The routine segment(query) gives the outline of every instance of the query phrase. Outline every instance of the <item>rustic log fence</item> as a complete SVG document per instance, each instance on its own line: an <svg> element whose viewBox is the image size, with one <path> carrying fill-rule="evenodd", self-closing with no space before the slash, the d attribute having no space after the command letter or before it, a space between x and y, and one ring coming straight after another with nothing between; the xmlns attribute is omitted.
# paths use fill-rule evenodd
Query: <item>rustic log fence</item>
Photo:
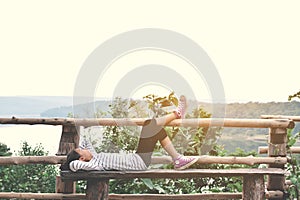
<svg viewBox="0 0 300 200"><path fill-rule="evenodd" d="M168 195L130 195L126 194L122 195L110 194L108 199L142 199L146 198L151 199L168 199L231 199L253 199L250 195L258 195L260 199L284 199L286 188L284 173L285 166L289 161L287 156L286 143L287 130L294 127L294 122L295 118L285 118L279 119L275 118L269 119L212 119L177 119L164 126L204 127L231 127L254 128L269 128L269 138L267 150L268 152L268 157L223 157L201 156L199 158L198 163L203 164L244 164L248 165L261 164L268 164L267 172L261 170L243 173L233 170L221 173L216 171L212 171L208 173L204 170L198 170L197 175L201 177L206 177L225 176L231 173L240 176L244 177L244 185L242 194L221 193L217 194ZM140 126L144 124L145 119L114 119L110 118L92 119L56 118L14 118L0 118L0 124L26 124L33 125L37 124L50 125L58 125L62 126L62 132L58 150L56 156L48 156L0 157L0 165L29 164L36 164L40 163L47 164L61 164L66 158L66 154L72 149L78 147L80 134L79 129L80 125L85 127L94 126ZM65 177L64 182L57 181L57 192L63 192L54 194L44 193L14 193L0 192L0 198L51 199L96 199L100 196L89 197L91 193L83 194L74 194L74 179L76 179L76 173L71 174L65 173ZM165 164L171 162L171 158L166 156L164 157L153 157L152 164L159 163ZM173 176L180 177L189 177L189 171L177 172L173 170ZM267 175L268 179L265 189L263 175ZM260 187L257 191L253 191L253 186ZM162 176L155 172L150 177L155 178L154 175ZM115 177L116 175L109 174L108 178ZM95 181L95 177L90 177L90 181ZM100 171L97 176L102 176ZM127 176L133 176L132 174Z"/></svg>
<svg viewBox="0 0 300 200"><path fill-rule="evenodd" d="M286 119L291 120L295 122L300 122L300 116L296 116L280 115L262 115L261 118L264 119ZM268 154L269 152L269 147L265 146L261 146L263 147L259 147L258 152L260 154ZM295 154L300 154L300 147L296 146L298 147L291 147L290 149L290 153Z"/></svg>

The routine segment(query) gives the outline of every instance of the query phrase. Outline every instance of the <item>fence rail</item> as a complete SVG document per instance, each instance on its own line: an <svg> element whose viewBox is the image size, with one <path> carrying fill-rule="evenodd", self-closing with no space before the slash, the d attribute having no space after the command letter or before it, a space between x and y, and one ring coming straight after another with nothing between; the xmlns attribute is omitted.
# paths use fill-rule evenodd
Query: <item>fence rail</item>
<svg viewBox="0 0 300 200"><path fill-rule="evenodd" d="M249 128L269 128L269 138L267 150L268 157L228 157L200 156L198 160L199 164L244 164L248 165L263 164L268 164L268 168L277 168L284 169L285 165L289 162L286 146L288 129L294 128L296 122L300 121L300 117L290 116L262 116L263 119L242 119L226 118L222 119L216 118L194 119L177 119L164 126L200 127L216 127ZM53 118L19 118L14 117L10 118L0 118L0 124L24 124L33 125L37 124L62 126L62 132L60 141L58 151L56 156L24 156L0 157L0 165L38 164L60 164L65 161L67 153L72 149L78 147L80 132L79 126L89 127L92 126L142 126L146 119L142 118L130 119L101 118L97 119ZM286 188L284 177L272 175L268 175L267 188L265 195L267 199L283 199L283 195ZM57 193L53 194L14 193L13 193L0 193L0 198L30 198L49 199L50 196L53 199L81 199L86 197L81 194L61 194ZM172 161L170 157L153 157L152 164L166 164ZM148 196L146 195L109 195L109 199L120 199L130 197L129 199L133 199ZM232 195L240 199L241 194L227 194L221 195L210 194L210 199L215 195L215 199L228 197ZM64 183L64 188L69 188L68 191L59 189L58 191L69 192L74 188L73 182L68 181ZM171 199L185 199L184 195L175 197L171 195L164 198ZM205 199L204 194L195 196ZM153 196L148 195L150 200Z"/></svg>
<svg viewBox="0 0 300 200"><path fill-rule="evenodd" d="M178 119L174 120L168 124L164 124L167 126L197 127L233 127L256 128L294 128L294 121L287 119L245 119L223 118L195 118L193 119ZM142 126L146 119L144 118L94 118L83 119L69 118L17 118L13 117L11 118L0 118L0 124L25 124L32 125L36 124L53 125L83 126L85 127L94 126Z"/></svg>
<svg viewBox="0 0 300 200"><path fill-rule="evenodd" d="M243 157L229 156L225 157L207 156L198 156L198 162L196 163L203 164L243 164L247 165L266 164L287 164L289 160L287 157L251 157L253 156ZM33 164L62 164L66 160L66 156L9 156L5 157L0 157L0 165L12 165ZM168 156L158 156L156 157L152 157L151 164L172 164L172 159Z"/></svg>
<svg viewBox="0 0 300 200"><path fill-rule="evenodd" d="M268 147L267 146L263 146L258 148L258 153L261 154L268 154ZM291 153L296 154L300 154L300 147L291 147L290 150Z"/></svg>
<svg viewBox="0 0 300 200"><path fill-rule="evenodd" d="M296 116L282 115L261 115L261 118L264 119L289 119L295 122L300 122L300 116Z"/></svg>

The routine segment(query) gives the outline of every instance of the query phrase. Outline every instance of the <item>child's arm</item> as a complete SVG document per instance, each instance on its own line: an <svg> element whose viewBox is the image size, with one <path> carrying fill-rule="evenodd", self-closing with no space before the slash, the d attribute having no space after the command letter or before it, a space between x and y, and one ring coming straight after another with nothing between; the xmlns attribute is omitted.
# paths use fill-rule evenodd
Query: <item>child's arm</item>
<svg viewBox="0 0 300 200"><path fill-rule="evenodd" d="M96 152L94 148L90 142L85 139L83 139L79 146L79 148L84 149L88 149L93 155L97 153Z"/></svg>
<svg viewBox="0 0 300 200"><path fill-rule="evenodd" d="M73 161L69 164L70 168L73 172L75 172L79 170L85 170L89 171L94 170L104 170L102 166L97 165L94 163L90 162L86 162L78 160L74 160L76 161Z"/></svg>

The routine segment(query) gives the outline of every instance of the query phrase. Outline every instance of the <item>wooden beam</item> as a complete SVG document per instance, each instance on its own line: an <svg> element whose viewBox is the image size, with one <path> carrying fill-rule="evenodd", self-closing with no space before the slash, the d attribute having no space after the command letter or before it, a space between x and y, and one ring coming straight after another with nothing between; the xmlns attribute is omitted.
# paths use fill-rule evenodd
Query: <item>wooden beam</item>
<svg viewBox="0 0 300 200"><path fill-rule="evenodd" d="M151 200L178 200L187 199L191 200L208 199L242 199L242 193L211 193L207 194L109 194L109 200L142 200L146 199ZM87 195L83 194L69 194L47 193L26 193L4 192L0 192L0 199L2 198L13 199L11 198L26 199L57 199L62 200L60 199L81 200L85 200Z"/></svg>
<svg viewBox="0 0 300 200"><path fill-rule="evenodd" d="M285 171L281 169L273 168L275 169L269 168L253 168L249 169L243 168L245 169L233 169L229 170L213 169L188 169L180 171L161 169L157 169L153 170L151 169L144 171L89 171L83 172L79 171L75 173L68 171L61 171L61 176L62 180L78 180L99 179L120 179L143 178L188 178L211 177L231 177L235 176L258 175L275 175L279 177L283 177L285 175Z"/></svg>
<svg viewBox="0 0 300 200"><path fill-rule="evenodd" d="M125 200L123 199L130 200L146 200L144 199L151 200L188 200L211 199L209 200L216 199L242 199L242 193L208 193L204 194L110 194L109 196L109 200Z"/></svg>
<svg viewBox="0 0 300 200"><path fill-rule="evenodd" d="M208 193L206 194L169 194L171 195L165 194L109 194L109 200L142 200L146 199L151 200L178 200L187 199L191 200L208 199L242 199L242 193ZM76 194L70 194L48 193L27 193L5 192L0 192L0 199L5 198L11 199L15 198L22 199L56 199L60 200L64 199L77 200L85 200L87 195L78 193ZM282 199L284 194L280 191L266 191L265 198L270 199L268 198L273 198Z"/></svg>
<svg viewBox="0 0 300 200"><path fill-rule="evenodd" d="M8 156L6 157L0 157L0 165L13 165L30 164L59 164L63 163L66 159L66 156Z"/></svg>
<svg viewBox="0 0 300 200"><path fill-rule="evenodd" d="M51 125L74 125L74 119L72 118L19 118L13 117L11 118L0 118L0 124L23 124L34 125L38 124Z"/></svg>
<svg viewBox="0 0 300 200"><path fill-rule="evenodd" d="M265 199L284 199L284 193L281 191L266 191L265 197L267 198Z"/></svg>
<svg viewBox="0 0 300 200"><path fill-rule="evenodd" d="M269 148L266 146L262 146L258 148L258 153L261 154L268 154L268 152ZM290 152L292 153L299 154L300 152L300 147L291 147Z"/></svg>
<svg viewBox="0 0 300 200"><path fill-rule="evenodd" d="M234 127L257 128L293 128L295 125L292 120L284 119L244 119L222 118L196 118L192 119L177 119L164 126L172 126L195 127ZM16 118L0 118L0 124L27 124L32 125L36 124L55 125L68 125L83 126L87 127L92 126L141 126L144 124L145 118L103 118L91 119L93 118L86 119L64 118Z"/></svg>
<svg viewBox="0 0 300 200"><path fill-rule="evenodd" d="M7 192L0 192L0 199L4 199L3 198L7 199L11 199L15 198L20 199L57 199L61 200L62 199L77 200L81 200L86 199L86 195L84 194L68 194L50 193L25 193Z"/></svg>
<svg viewBox="0 0 300 200"><path fill-rule="evenodd" d="M294 121L295 122L300 122L300 116L296 116L282 115L261 115L261 118L264 119L289 119Z"/></svg>
<svg viewBox="0 0 300 200"><path fill-rule="evenodd" d="M285 164L288 162L288 158L284 157L227 157L207 156L198 156L198 159L197 163L202 164L243 164L247 165L264 164L270 164L274 163ZM10 156L6 157L0 157L0 165L11 165L32 164L61 164L65 162L67 156ZM172 164L172 158L168 156L153 156L152 159L151 164Z"/></svg>
<svg viewBox="0 0 300 200"><path fill-rule="evenodd" d="M254 157L250 156L246 157L237 157L229 156L225 157L211 156L198 156L198 160L197 163L202 164L243 164L247 165L264 164L287 164L288 162L288 158L286 157ZM151 164L171 164L172 162L172 158L168 156L159 156L155 157L155 155L152 159Z"/></svg>

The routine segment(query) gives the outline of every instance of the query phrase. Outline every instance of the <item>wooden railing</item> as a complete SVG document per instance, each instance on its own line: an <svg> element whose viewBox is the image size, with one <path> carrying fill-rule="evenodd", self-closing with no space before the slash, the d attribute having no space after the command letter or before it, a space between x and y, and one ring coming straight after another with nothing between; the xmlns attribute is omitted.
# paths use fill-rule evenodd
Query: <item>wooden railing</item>
<svg viewBox="0 0 300 200"><path fill-rule="evenodd" d="M291 120L295 122L300 122L300 116L296 116L280 115L262 115L261 118L264 119L286 119ZM260 154L268 154L269 150L270 149L266 146L261 146L263 147L259 147L258 152ZM290 149L290 153L295 154L300 154L300 147L298 146L294 147L291 147Z"/></svg>
<svg viewBox="0 0 300 200"><path fill-rule="evenodd" d="M287 140L287 130L293 128L295 124L292 118L274 119L218 119L186 119L182 120L178 119L164 126L202 127L231 127L254 128L269 128L268 157L225 157L201 156L197 163L204 164L212 164L216 163L223 164L244 164L248 165L261 164L267 164L269 168L275 168L284 169L289 160L287 156L286 144ZM66 154L71 150L79 146L80 126L88 127L91 126L140 126L144 124L145 119L114 119L110 118L92 119L55 118L14 118L0 118L0 124L26 124L33 125L37 124L50 125L58 125L62 126L62 132L57 154L54 156L30 156L0 157L0 165L25 164L43 163L46 164L61 164L66 158ZM0 193L0 198L25 198L48 199L81 199L86 197L81 194L48 194L18 193L4 193ZM284 176L268 175L266 197L270 199L283 199L285 189L285 180ZM71 192L74 188L74 183L69 181L62 183L56 185L64 185L57 189L57 192ZM163 163L161 164L171 163L171 157L153 157L152 163ZM216 199L234 195L235 194L224 194L222 195L214 194L209 197ZM234 196L238 198L242 196L240 194ZM117 198L114 194L110 199ZM209 194L203 194L203 198ZM183 194L182 199L185 198Z"/></svg>

